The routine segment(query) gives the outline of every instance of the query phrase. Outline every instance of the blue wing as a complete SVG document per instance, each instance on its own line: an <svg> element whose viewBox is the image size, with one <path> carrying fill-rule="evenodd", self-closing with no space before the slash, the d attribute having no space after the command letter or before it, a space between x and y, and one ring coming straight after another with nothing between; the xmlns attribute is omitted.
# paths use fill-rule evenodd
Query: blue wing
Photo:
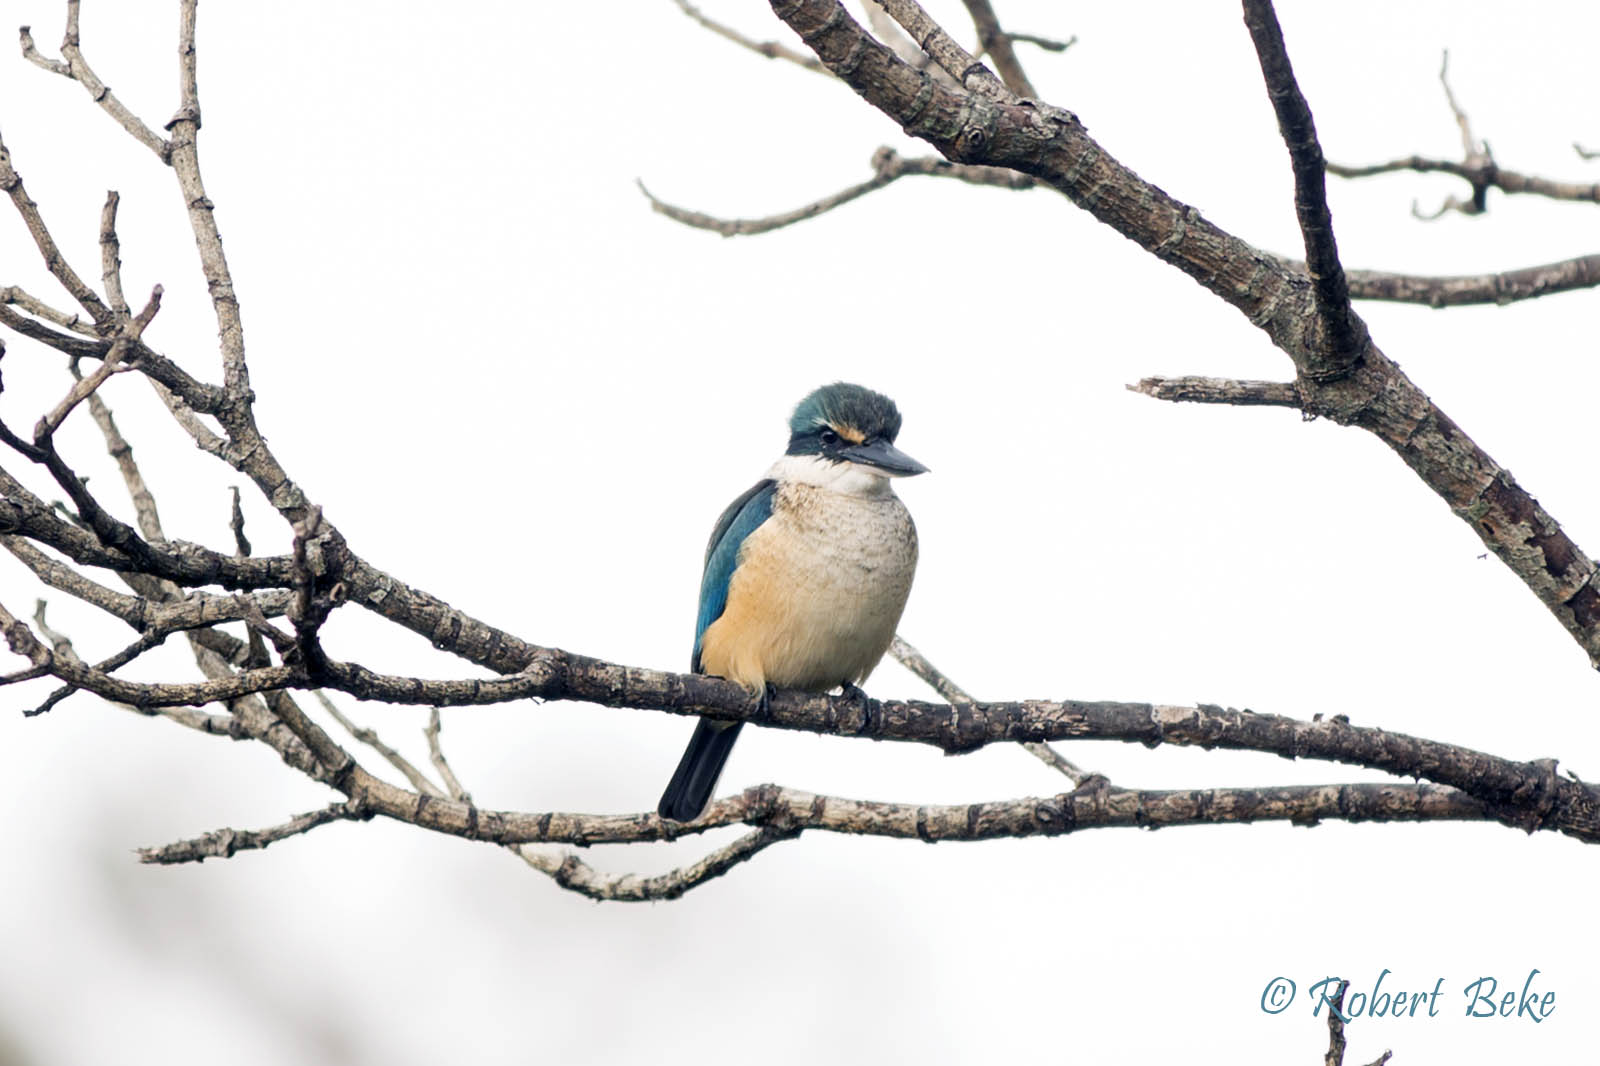
<svg viewBox="0 0 1600 1066"><path fill-rule="evenodd" d="M720 517L708 543L701 586L695 638L691 661L691 671L701 672L701 638L706 629L721 616L726 605L730 580L737 563L738 552L745 539L771 516L777 482L767 479L761 481L730 504Z"/></svg>

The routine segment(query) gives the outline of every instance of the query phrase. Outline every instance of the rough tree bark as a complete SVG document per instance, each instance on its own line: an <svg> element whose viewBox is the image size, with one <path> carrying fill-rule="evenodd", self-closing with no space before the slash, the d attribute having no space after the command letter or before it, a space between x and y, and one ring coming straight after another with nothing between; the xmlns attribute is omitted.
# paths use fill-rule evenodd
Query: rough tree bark
<svg viewBox="0 0 1600 1066"><path fill-rule="evenodd" d="M0 422L12 458L42 469L71 505L58 508L0 468L0 542L46 586L98 608L134 631L131 643L98 663L85 662L39 608L32 624L0 604L0 626L12 651L28 662L0 683L58 682L28 713L43 713L80 690L194 730L267 745L291 768L337 791L339 800L265 830L225 830L143 851L146 862L191 862L256 849L335 821L380 817L506 847L565 888L604 900L671 899L808 830L942 841L1066 834L1093 828L1263 822L1484 820L1600 841L1600 792L1544 760L1524 762L1384 730L1215 707L1036 699L975 701L901 640L893 653L934 687L945 703L780 694L765 709L731 682L614 664L524 640L370 565L281 466L259 429L238 302L202 170L194 0L180 0L179 104L163 135L127 108L96 76L80 47L78 2L69 0L59 60L43 55L24 26L21 53L45 71L79 82L97 106L174 173L219 329L217 384L194 375L195 360L152 351L142 336L161 308L159 285L136 314L122 292L115 191L101 213L99 290L70 264L1 143L0 183L73 311L13 287L0 290L0 326L67 356L65 392L27 434ZM1600 596L1593 562L1518 483L1425 395L1375 343L1351 299L1405 300L1437 306L1519 300L1600 282L1597 256L1483 277L1417 277L1343 268L1326 202L1323 152L1270 2L1243 0L1244 14L1294 173L1303 263L1250 246L1125 167L1093 140L1072 112L1036 99L1015 43L1062 49L1071 44L1006 32L988 0L966 0L978 41L1000 70L994 73L911 0L885 0L876 36L833 0L773 0L772 9L805 46L753 41L677 1L686 14L732 42L839 79L941 155L911 159L880 149L869 181L773 218L729 221L650 199L670 219L733 236L766 232L803 221L911 175L1022 190L1051 188L1203 286L1268 335L1294 368L1290 381L1148 378L1131 388L1164 400L1285 406L1374 433L1470 526L1591 657L1600 662ZM715 802L698 822L680 826L648 813L621 816L479 809L443 754L437 707L532 699L573 700L864 738L933 744L950 753L1018 743L1068 777L1061 794L952 805L868 802L764 784ZM168 540L131 449L96 390L114 374L143 376L198 448L243 474L295 534L288 555L254 557L235 496L231 547ZM1337 762L1424 781L1158 791L1120 788L1064 759L1048 743L1068 738L1225 748ZM324 647L322 627L332 613L355 605L490 674L443 681L382 674ZM657 877L612 876L539 845L624 844L683 836L737 823L751 832L685 867ZM329 690L383 703L431 705L431 777L327 700ZM1475 143L1458 108L1468 157L1462 164L1415 159L1342 173L1442 169L1468 180L1480 211L1483 189L1592 200L1595 192L1500 170ZM135 522L123 522L56 445L57 430L85 407L120 469ZM205 679L132 682L117 671L181 632ZM325 716L399 772L409 788L379 778L301 704L310 692Z"/></svg>

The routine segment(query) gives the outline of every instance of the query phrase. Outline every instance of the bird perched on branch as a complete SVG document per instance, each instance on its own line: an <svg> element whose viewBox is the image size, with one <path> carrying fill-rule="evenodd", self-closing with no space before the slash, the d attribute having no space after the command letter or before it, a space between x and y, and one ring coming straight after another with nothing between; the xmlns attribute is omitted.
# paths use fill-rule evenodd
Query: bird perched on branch
<svg viewBox="0 0 1600 1066"><path fill-rule="evenodd" d="M732 680L766 700L776 687L821 693L838 686L852 696L888 650L907 599L917 560L917 537L911 517L890 486L890 479L925 473L926 467L894 447L902 419L890 398L857 385L837 383L817 388L797 405L790 420L788 447L762 480L730 504L716 523L705 556L691 670ZM686 822L702 814L743 723L701 719L657 808L661 817Z"/></svg>

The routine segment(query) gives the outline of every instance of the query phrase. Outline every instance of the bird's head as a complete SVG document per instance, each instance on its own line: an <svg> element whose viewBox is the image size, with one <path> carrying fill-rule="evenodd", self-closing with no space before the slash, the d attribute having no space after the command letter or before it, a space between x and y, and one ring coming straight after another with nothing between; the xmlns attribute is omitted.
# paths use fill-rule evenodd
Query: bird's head
<svg viewBox="0 0 1600 1066"><path fill-rule="evenodd" d="M928 471L926 467L893 446L901 426L901 417L892 399L858 385L840 382L820 387L801 400L790 419L791 438L785 455L842 471L854 469L875 479L912 476Z"/></svg>

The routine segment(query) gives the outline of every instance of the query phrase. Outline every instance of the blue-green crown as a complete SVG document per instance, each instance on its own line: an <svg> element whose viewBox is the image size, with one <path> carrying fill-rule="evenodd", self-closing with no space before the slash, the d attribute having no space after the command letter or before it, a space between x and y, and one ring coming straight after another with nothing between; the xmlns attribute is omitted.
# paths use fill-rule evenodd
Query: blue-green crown
<svg viewBox="0 0 1600 1066"><path fill-rule="evenodd" d="M881 394L858 385L839 382L820 387L801 400L790 419L791 436L797 438L814 434L822 427L830 426L862 439L880 438L893 443L901 427L901 416L892 400Z"/></svg>

